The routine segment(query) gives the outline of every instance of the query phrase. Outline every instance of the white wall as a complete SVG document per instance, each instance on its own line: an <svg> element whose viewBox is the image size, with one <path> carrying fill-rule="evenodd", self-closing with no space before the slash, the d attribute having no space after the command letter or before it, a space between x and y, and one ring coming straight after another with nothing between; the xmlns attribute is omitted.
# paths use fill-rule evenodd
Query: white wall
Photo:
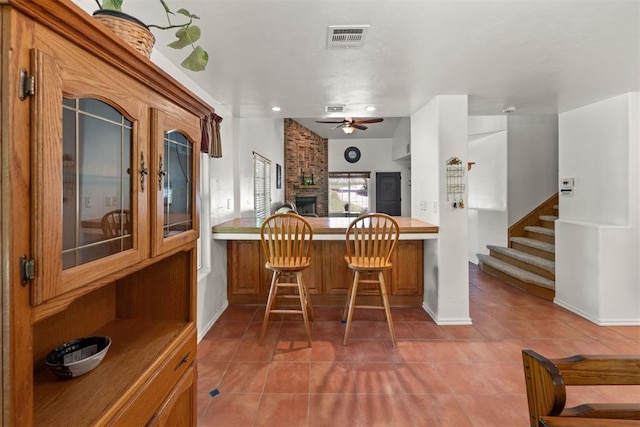
<svg viewBox="0 0 640 427"><path fill-rule="evenodd" d="M410 118L401 118L395 131L392 141L392 158L395 160L407 158L411 153L410 145L411 143L411 127Z"/></svg>
<svg viewBox="0 0 640 427"><path fill-rule="evenodd" d="M598 324L604 325L627 324L640 324L640 219L640 176L637 169L640 165L640 107L640 93L633 93L618 96L560 114L559 119L559 133L560 143L559 158L560 178L575 178L574 197L560 197L560 218L556 223L556 302Z"/></svg>
<svg viewBox="0 0 640 427"><path fill-rule="evenodd" d="M271 176L272 212L284 203L284 182L281 189L276 189L276 163L284 166L284 119L262 119L236 118L236 146L238 159L235 177L239 191L238 198L241 217L255 217L254 198L253 151L257 153L271 161Z"/></svg>
<svg viewBox="0 0 640 427"><path fill-rule="evenodd" d="M328 139L328 167L330 172L372 172L370 183L370 211L375 211L376 201L375 196L376 172L401 172L401 195L402 201L401 216L410 216L411 205L410 204L411 196L409 183L410 177L409 166L406 161L392 161L392 140L386 138L372 139ZM361 159L356 163L350 163L345 160L344 155L345 149L351 146L357 147L361 153Z"/></svg>
<svg viewBox="0 0 640 427"><path fill-rule="evenodd" d="M467 249L468 238L467 229L467 213L465 209L455 209L446 199L445 176L447 160L452 157L459 157L465 165L468 157L467 125L468 97L465 95L437 96L414 114L411 118L411 131L412 139L411 152L412 176L411 197L412 203L411 216L439 226L438 239L425 241L425 283L423 306L438 324L470 324Z"/></svg>
<svg viewBox="0 0 640 427"><path fill-rule="evenodd" d="M508 228L537 207L557 192L558 174L558 153L557 116L541 116L503 115L501 116L474 116L469 118L469 160L476 163L469 173L469 260L477 264L477 253L489 254L486 245L508 246Z"/></svg>
<svg viewBox="0 0 640 427"><path fill-rule="evenodd" d="M477 253L488 254L487 244L507 246L507 176L508 172L507 163L507 123L506 116L501 116L473 116L468 119L469 162L475 162L468 174L468 233L469 237L468 252L469 261L477 264L478 260Z"/></svg>
<svg viewBox="0 0 640 427"><path fill-rule="evenodd" d="M508 115L507 120L508 162L508 214L509 226L514 224L549 198L558 191L558 119L556 115L525 116L521 115Z"/></svg>

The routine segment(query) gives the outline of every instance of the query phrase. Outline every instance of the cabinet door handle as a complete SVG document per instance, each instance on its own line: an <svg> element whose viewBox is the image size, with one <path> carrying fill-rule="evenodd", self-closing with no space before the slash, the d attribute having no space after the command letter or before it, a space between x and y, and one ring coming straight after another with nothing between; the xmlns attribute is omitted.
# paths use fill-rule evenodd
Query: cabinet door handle
<svg viewBox="0 0 640 427"><path fill-rule="evenodd" d="M142 152L141 152L140 173L140 180L141 188L142 192L144 192L144 188L145 176L149 173L148 168L145 167L144 153Z"/></svg>
<svg viewBox="0 0 640 427"><path fill-rule="evenodd" d="M160 156L159 169L158 173L158 177L159 189L162 190L163 186L163 179L166 174L167 174L164 168L163 158L161 154Z"/></svg>
<svg viewBox="0 0 640 427"><path fill-rule="evenodd" d="M190 355L190 352L187 352L178 363L174 369L174 370L178 370L179 367L184 364L187 363L188 360Z"/></svg>

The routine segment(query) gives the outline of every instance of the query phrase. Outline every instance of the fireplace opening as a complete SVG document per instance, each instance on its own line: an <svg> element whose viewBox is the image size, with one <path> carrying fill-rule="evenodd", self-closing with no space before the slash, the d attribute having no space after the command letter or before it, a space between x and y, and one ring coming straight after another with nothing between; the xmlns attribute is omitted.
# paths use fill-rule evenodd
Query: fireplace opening
<svg viewBox="0 0 640 427"><path fill-rule="evenodd" d="M309 214L316 214L316 197L295 197L295 203L297 208L298 214L302 215Z"/></svg>

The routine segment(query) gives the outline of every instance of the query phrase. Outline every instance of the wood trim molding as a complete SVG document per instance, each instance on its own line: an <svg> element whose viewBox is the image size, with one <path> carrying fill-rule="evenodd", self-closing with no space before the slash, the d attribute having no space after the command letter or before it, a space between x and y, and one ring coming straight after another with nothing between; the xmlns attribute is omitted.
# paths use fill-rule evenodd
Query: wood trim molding
<svg viewBox="0 0 640 427"><path fill-rule="evenodd" d="M556 193L549 198L524 217L510 227L509 226L508 233L509 247L511 247L511 238L518 236L525 236L525 232L524 229L526 226L539 225L539 216L544 215L555 215L554 206L558 204L558 193Z"/></svg>

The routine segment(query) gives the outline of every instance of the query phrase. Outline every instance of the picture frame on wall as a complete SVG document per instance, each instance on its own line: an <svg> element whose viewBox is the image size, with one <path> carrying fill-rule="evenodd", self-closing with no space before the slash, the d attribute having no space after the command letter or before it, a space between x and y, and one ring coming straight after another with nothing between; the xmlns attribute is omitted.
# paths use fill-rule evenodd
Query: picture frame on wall
<svg viewBox="0 0 640 427"><path fill-rule="evenodd" d="M282 187L282 176L281 165L276 163L276 189L281 189Z"/></svg>

